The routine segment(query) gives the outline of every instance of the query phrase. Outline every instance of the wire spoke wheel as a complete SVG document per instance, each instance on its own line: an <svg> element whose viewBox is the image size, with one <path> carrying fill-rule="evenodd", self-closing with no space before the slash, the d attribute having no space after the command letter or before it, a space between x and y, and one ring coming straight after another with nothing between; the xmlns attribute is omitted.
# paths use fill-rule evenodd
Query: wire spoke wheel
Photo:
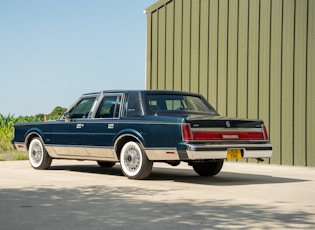
<svg viewBox="0 0 315 230"><path fill-rule="evenodd" d="M141 152L137 151L139 150L137 149L132 146L127 149L126 148L126 153L124 156L124 163L129 171L131 172L135 172L140 169L140 167L142 159Z"/></svg>
<svg viewBox="0 0 315 230"><path fill-rule="evenodd" d="M45 169L49 168L52 160L50 156L49 156L40 139L38 138L33 138L30 143L28 152L29 154L29 160L32 167L36 169Z"/></svg>
<svg viewBox="0 0 315 230"><path fill-rule="evenodd" d="M126 143L122 149L120 156L120 161L122 169L124 175L131 179L143 179L147 178L150 174L151 173L153 164L152 161L149 161L144 151L140 145L140 144L136 142L131 141Z"/></svg>

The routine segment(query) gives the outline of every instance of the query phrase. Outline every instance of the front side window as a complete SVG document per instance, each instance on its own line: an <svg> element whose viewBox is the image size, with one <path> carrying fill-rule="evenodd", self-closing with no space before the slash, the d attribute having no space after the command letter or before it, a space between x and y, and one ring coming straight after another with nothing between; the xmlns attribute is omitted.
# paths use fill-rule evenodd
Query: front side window
<svg viewBox="0 0 315 230"><path fill-rule="evenodd" d="M74 108L71 114L71 118L87 118L94 102L96 98L97 97L91 97L89 98L83 98Z"/></svg>
<svg viewBox="0 0 315 230"><path fill-rule="evenodd" d="M95 116L95 118L118 118L119 116L120 107L121 101L121 96L105 96L102 101L99 107Z"/></svg>

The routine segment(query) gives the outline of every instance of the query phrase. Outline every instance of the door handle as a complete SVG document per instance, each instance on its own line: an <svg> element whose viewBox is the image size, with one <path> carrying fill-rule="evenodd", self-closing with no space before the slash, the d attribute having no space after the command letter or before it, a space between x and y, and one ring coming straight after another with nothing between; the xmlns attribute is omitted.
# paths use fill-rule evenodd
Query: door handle
<svg viewBox="0 0 315 230"><path fill-rule="evenodd" d="M80 128L84 127L84 124L78 124L77 123L76 128Z"/></svg>

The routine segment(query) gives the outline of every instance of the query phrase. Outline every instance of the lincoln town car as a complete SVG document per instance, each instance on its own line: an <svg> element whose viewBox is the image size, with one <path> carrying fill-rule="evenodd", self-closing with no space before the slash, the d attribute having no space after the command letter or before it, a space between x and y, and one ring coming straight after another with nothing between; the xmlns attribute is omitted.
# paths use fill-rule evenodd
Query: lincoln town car
<svg viewBox="0 0 315 230"><path fill-rule="evenodd" d="M256 119L239 119L220 116L201 94L178 91L156 90L113 90L84 94L57 120L31 123L19 123L14 126L14 136L12 143L15 149L28 152L31 166L35 169L48 169L53 159L92 160L97 162L100 167L111 167L119 163L123 174L130 179L144 179L150 176L154 162L164 162L176 167L181 162L187 162L199 176L213 176L219 173L225 160L237 160L253 158L259 161L272 156L272 148L264 121Z"/></svg>

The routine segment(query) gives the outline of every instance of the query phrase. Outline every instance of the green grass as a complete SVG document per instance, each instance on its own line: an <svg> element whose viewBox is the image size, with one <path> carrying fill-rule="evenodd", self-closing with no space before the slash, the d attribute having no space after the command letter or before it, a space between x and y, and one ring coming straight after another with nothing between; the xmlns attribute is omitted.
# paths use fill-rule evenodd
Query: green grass
<svg viewBox="0 0 315 230"><path fill-rule="evenodd" d="M13 161L20 160L27 160L29 159L28 154L28 153L15 150L11 151L13 152L7 153L0 153L0 161L10 161L15 160Z"/></svg>
<svg viewBox="0 0 315 230"><path fill-rule="evenodd" d="M29 158L27 153L20 152L16 152L14 153L13 154L13 160L28 160Z"/></svg>

